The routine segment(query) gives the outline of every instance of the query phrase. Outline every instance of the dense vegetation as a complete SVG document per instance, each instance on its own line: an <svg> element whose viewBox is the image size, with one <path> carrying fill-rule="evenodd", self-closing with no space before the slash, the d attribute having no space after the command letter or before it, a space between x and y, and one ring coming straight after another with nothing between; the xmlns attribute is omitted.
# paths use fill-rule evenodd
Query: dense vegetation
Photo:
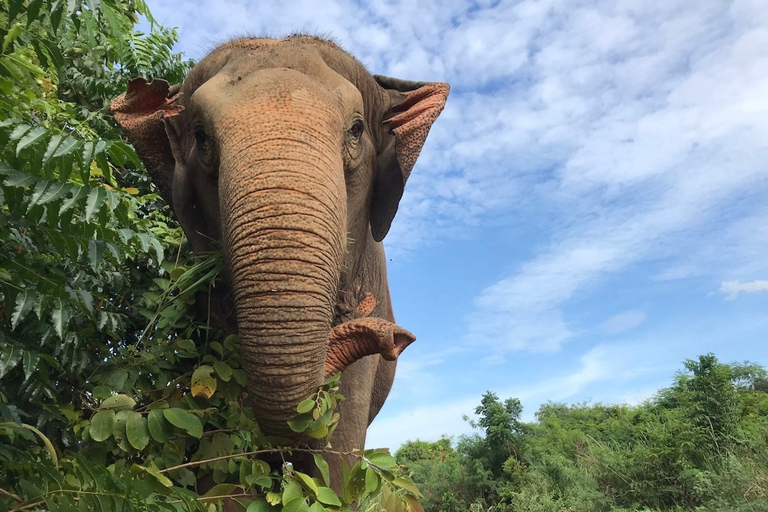
<svg viewBox="0 0 768 512"><path fill-rule="evenodd" d="M0 343L0 510L207 510L218 510L225 495L250 512L339 510L360 499L368 509L419 510L416 489L385 449L356 453L358 461L345 478L339 496L329 488L327 464L319 454L312 454L320 476L312 478L280 462L281 440L262 436L243 400L244 375L239 364L238 339L210 327L205 294L221 267L220 255L194 259L185 247L183 234L152 187L132 147L123 142L108 108L110 100L124 91L128 80L139 75L179 83L193 64L172 51L176 33L156 25L143 0L0 0ZM293 427L311 437L326 438L337 420L338 379L332 379L316 394L299 405ZM141 15L152 24L149 35L133 30ZM259 458L271 454L272 466Z"/></svg>
<svg viewBox="0 0 768 512"><path fill-rule="evenodd" d="M424 496L422 503L428 512L501 511L530 512L590 512L642 510L647 511L768 511L768 372L757 364L722 364L711 354L685 361L685 372L678 374L673 384L642 405L565 405L550 403L540 408L533 423L520 422L521 404L515 399L500 401L494 393L486 393L476 411L480 419L473 425L483 433L461 439L454 445L448 438L433 442L413 441L402 446L395 455L400 463L408 465Z"/></svg>

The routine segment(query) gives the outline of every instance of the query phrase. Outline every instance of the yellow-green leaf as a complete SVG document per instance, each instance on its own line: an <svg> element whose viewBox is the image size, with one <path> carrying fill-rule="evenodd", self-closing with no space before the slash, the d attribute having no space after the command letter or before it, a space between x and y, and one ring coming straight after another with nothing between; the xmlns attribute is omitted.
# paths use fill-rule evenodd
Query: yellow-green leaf
<svg viewBox="0 0 768 512"><path fill-rule="evenodd" d="M214 370L210 365L202 365L196 369L192 375L191 386L192 395L196 397L203 397L207 399L211 398L215 392L217 385L217 379L212 375Z"/></svg>
<svg viewBox="0 0 768 512"><path fill-rule="evenodd" d="M310 490L315 494L317 494L318 489L317 485L310 476L304 473L295 470L294 474L298 479L306 488Z"/></svg>

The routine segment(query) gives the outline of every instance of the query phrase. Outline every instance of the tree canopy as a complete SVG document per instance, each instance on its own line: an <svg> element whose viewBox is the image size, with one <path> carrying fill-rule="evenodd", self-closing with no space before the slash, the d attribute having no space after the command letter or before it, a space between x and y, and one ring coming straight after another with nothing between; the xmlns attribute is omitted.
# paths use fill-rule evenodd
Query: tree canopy
<svg viewBox="0 0 768 512"><path fill-rule="evenodd" d="M473 424L483 433L459 439L455 446L448 438L432 443L417 440L403 445L395 455L401 463L408 464L424 496L425 510L446 512L477 511L553 512L558 511L751 511L768 509L768 394L764 387L766 370L753 362L722 364L713 354L684 362L685 371L678 374L672 386L659 391L655 397L637 406L592 404L566 405L548 402L538 410L535 423L521 422L519 401L509 398L502 403L494 393L485 393L476 412L481 417Z"/></svg>

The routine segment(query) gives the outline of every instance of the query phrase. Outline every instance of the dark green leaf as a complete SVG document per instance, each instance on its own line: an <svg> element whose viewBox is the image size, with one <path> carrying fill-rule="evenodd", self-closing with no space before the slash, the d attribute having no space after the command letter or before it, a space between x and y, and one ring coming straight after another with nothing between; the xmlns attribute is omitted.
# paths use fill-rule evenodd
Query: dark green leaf
<svg viewBox="0 0 768 512"><path fill-rule="evenodd" d="M148 412L148 430L154 440L161 443L169 441L173 434L173 426L165 417L161 409L154 409Z"/></svg>
<svg viewBox="0 0 768 512"><path fill-rule="evenodd" d="M90 188L86 187L80 187L72 185L71 188L71 197L64 201L63 202L59 212L60 215L67 211L76 205L80 201L84 199L88 196Z"/></svg>
<svg viewBox="0 0 768 512"><path fill-rule="evenodd" d="M51 138L49 142L43 158L43 164L48 163L61 143L65 135L57 134Z"/></svg>
<svg viewBox="0 0 768 512"><path fill-rule="evenodd" d="M90 221L93 215L101 209L106 199L106 190L102 187L97 187L90 190L87 201L86 206L85 218L86 222Z"/></svg>
<svg viewBox="0 0 768 512"><path fill-rule="evenodd" d="M190 435L197 438L201 438L203 430L201 420L196 416L182 409L176 408L163 409L163 414L168 421L175 426L184 430Z"/></svg>
<svg viewBox="0 0 768 512"><path fill-rule="evenodd" d="M116 414L114 410L106 410L104 411L100 411L95 414L91 420L89 428L89 432L92 439L98 442L101 442L109 438L112 434Z"/></svg>
<svg viewBox="0 0 768 512"><path fill-rule="evenodd" d="M126 422L126 433L129 443L138 450L143 450L149 442L149 433L147 425L147 419L137 412L131 411Z"/></svg>
<svg viewBox="0 0 768 512"><path fill-rule="evenodd" d="M11 328L15 329L18 324L23 320L32 308L38 295L34 290L24 289L16 295L16 304L11 319Z"/></svg>
<svg viewBox="0 0 768 512"><path fill-rule="evenodd" d="M78 150L83 143L82 141L78 139L71 135L69 135L59 147L58 147L53 155L53 158L58 158L67 155L71 154Z"/></svg>
<svg viewBox="0 0 768 512"><path fill-rule="evenodd" d="M37 369L38 361L39 363L40 356L39 352L34 351L26 350L23 355L23 365L25 377L25 381L28 381L33 374ZM0 369L0 378L2 378L2 369Z"/></svg>
<svg viewBox="0 0 768 512"><path fill-rule="evenodd" d="M21 138L18 143L16 149L16 155L19 156L20 152L24 149L37 143L45 139L48 134L47 130L43 126L39 126L34 128Z"/></svg>
<svg viewBox="0 0 768 512"><path fill-rule="evenodd" d="M71 315L70 308L59 299L56 299L56 304L51 314L51 319L56 333L60 339L64 339L66 331L68 327Z"/></svg>
<svg viewBox="0 0 768 512"><path fill-rule="evenodd" d="M21 359L24 352L22 348L14 345L6 345L0 348L0 378L2 378L5 374L16 366Z"/></svg>
<svg viewBox="0 0 768 512"><path fill-rule="evenodd" d="M89 260L91 267L95 270L97 269L103 258L103 254L105 245L103 241L99 240L90 240L88 243L88 248Z"/></svg>

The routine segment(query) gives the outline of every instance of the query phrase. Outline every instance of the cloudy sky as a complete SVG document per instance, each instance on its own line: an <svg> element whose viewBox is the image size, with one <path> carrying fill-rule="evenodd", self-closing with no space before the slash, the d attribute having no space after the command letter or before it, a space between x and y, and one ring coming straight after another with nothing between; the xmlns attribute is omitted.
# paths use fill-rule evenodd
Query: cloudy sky
<svg viewBox="0 0 768 512"><path fill-rule="evenodd" d="M435 440L444 434L454 436L472 431L461 415L471 414L486 390L521 399L529 420L542 402L639 402L668 384L684 359L713 351L723 362L751 360L768 366L768 11L762 1L481 1L379 0L368 4L350 0L247 1L243 0L147 0L160 24L180 29L179 50L198 60L218 43L241 34L283 36L299 31L329 36L361 60L374 73L421 81L447 81L453 86L448 105L436 123L410 179L393 228L386 240L391 285L397 321L419 337L402 356L392 395L369 431L368 445L395 448L408 439Z"/></svg>

